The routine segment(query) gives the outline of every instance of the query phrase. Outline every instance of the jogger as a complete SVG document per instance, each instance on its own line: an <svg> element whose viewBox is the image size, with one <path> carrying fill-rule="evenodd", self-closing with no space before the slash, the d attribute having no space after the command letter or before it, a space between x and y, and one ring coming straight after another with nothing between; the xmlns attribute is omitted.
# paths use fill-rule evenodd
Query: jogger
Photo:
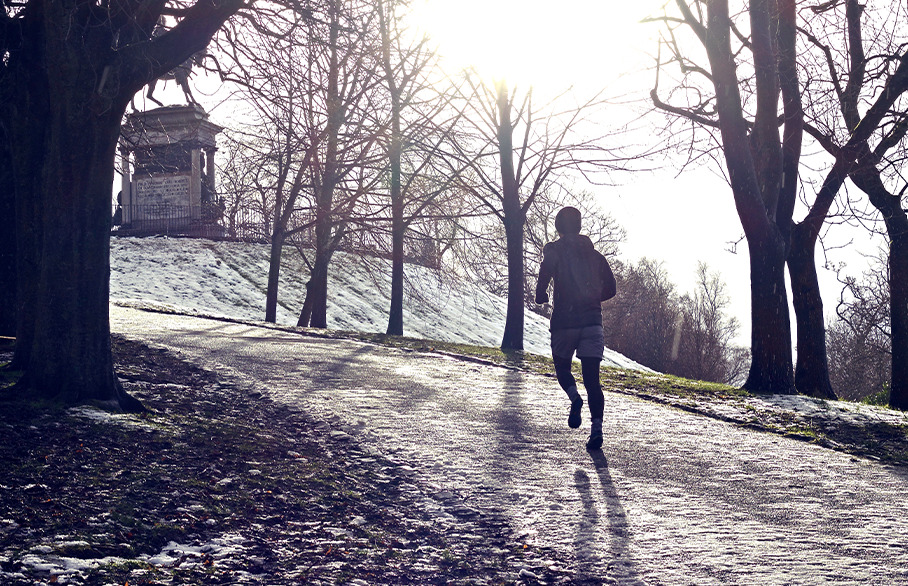
<svg viewBox="0 0 908 586"><path fill-rule="evenodd" d="M580 235L581 215L577 208L567 207L559 211L555 219L555 226L561 238L544 246L535 298L537 304L549 302L548 289L550 281L554 281L553 294L553 310L550 324L552 353L557 380L572 402L568 422L572 429L580 426L583 401L577 389L576 381L571 371L574 354L579 358L591 416L591 431L587 449L599 449L603 443L602 424L604 399L599 378L599 369L604 350L604 333L602 328L601 303L615 295L616 283L608 262L594 247L590 238Z"/></svg>

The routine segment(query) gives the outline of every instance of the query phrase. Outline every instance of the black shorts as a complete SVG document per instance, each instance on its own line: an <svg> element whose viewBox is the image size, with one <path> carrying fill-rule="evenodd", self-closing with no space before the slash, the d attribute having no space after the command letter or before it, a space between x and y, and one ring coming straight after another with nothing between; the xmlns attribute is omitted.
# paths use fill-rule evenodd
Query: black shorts
<svg viewBox="0 0 908 586"><path fill-rule="evenodd" d="M559 329L551 331L551 340L552 356L560 358L572 359L576 351L577 358L595 358L602 359L604 352L604 331L602 325L595 325L578 328Z"/></svg>

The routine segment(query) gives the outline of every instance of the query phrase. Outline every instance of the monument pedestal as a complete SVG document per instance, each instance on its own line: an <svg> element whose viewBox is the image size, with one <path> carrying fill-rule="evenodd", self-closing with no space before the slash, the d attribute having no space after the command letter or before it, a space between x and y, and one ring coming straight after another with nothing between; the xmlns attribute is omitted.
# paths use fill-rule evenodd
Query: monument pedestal
<svg viewBox="0 0 908 586"><path fill-rule="evenodd" d="M216 196L214 158L216 150L216 136L223 128L210 122L207 114L199 105L191 104L186 106L172 106L129 114L121 132L120 151L122 159L122 191L120 195L123 228L134 233L191 233L195 227L208 229L220 219L220 203Z"/></svg>

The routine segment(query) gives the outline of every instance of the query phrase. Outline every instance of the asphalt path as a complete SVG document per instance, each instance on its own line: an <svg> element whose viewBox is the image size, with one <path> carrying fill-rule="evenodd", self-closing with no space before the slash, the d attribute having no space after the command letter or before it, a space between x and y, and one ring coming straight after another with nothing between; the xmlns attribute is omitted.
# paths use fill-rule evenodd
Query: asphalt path
<svg viewBox="0 0 908 586"><path fill-rule="evenodd" d="M567 428L568 400L552 378L460 360L437 354L398 350L354 341L318 338L273 329L186 316L165 315L111 306L112 332L171 349L200 366L241 379L276 400L304 410L412 468L424 489L439 505L439 514L480 512L504 516L525 542L552 548L578 577L619 584L908 584L908 470L893 467L618 394L606 393L603 451L590 453L583 447L588 433L588 411L580 431Z"/></svg>

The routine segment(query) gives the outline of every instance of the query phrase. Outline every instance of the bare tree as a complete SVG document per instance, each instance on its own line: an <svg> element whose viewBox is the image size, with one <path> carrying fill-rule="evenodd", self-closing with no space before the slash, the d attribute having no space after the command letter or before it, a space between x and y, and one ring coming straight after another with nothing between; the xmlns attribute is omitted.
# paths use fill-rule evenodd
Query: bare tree
<svg viewBox="0 0 908 586"><path fill-rule="evenodd" d="M908 86L908 52L899 49L894 25L878 24L899 21L885 16L896 16L899 9L893 5L877 6L869 27L864 25L865 6L853 0L823 3L803 12L807 17L801 32L808 43L800 58L810 97L808 101L806 131L834 158L806 217L794 227L788 263L798 327L798 356L795 379L799 391L815 396L831 398L835 396L830 385L826 352L823 307L815 268L816 242L834 199L848 176L871 191L878 190L880 173L875 167L886 154L900 144L905 134L904 107L897 107Z"/></svg>
<svg viewBox="0 0 908 586"><path fill-rule="evenodd" d="M110 205L115 155L121 120L132 97L146 84L171 70L206 45L218 28L245 4L240 0L212 2L45 2L5 2L0 19L0 133L10 154L16 207L17 283L19 300L17 320L16 366L25 370L18 387L37 396L69 403L90 401L130 410L142 409L138 401L126 394L114 373L108 320ZM151 36L155 24L166 11L178 24L161 36Z"/></svg>
<svg viewBox="0 0 908 586"><path fill-rule="evenodd" d="M675 346L672 353L674 365L669 372L694 379L726 383L733 382L738 373L732 342L738 330L738 321L724 313L730 301L725 292L725 286L718 273L710 273L708 266L700 262L697 271L697 285L693 294L683 296L680 301L682 315L680 334L676 331Z"/></svg>
<svg viewBox="0 0 908 586"><path fill-rule="evenodd" d="M251 29L238 27L230 30L221 46L229 59L221 74L241 88L240 95L250 109L246 148L257 152L260 170L248 178L256 183L254 189L269 204L271 253L266 304L266 320L273 321L276 315L280 262L284 244L293 239L309 269L307 292L297 324L302 326L327 327L328 271L334 253L351 232L358 229L375 210L365 209L365 198L381 182L381 159L377 146L386 129L385 104L379 98L378 86L382 78L377 75L377 17L372 3L365 0L326 0L301 7L279 7Z"/></svg>
<svg viewBox="0 0 908 586"><path fill-rule="evenodd" d="M892 333L890 318L890 301L887 268L887 253L883 252L860 280L850 277L844 279L842 293L836 310L837 318L827 328L828 346L831 366L830 371L833 387L838 395L851 400L860 400L887 391L891 385Z"/></svg>
<svg viewBox="0 0 908 586"><path fill-rule="evenodd" d="M604 169L619 165L621 158L603 146L601 137L585 137L578 132L584 121L601 103L598 96L585 102L567 105L568 95L564 94L539 107L534 104L532 89L522 94L509 89L505 80L499 80L492 87L468 72L467 77L469 91L463 95L465 118L468 129L467 138L454 143L454 152L451 160L468 167L470 172L462 174L462 183L492 215L498 218L503 227L508 269L507 310L505 327L501 347L505 350L523 350L524 334L524 294L525 290L524 243L526 216L537 197L569 171Z"/></svg>
<svg viewBox="0 0 908 586"><path fill-rule="evenodd" d="M450 194L458 173L457 168L443 174L437 160L444 145L448 143L461 114L448 107L451 96L438 86L444 83L436 79L433 84L429 77L435 71L436 59L434 52L429 49L427 37L414 40L408 38L408 31L403 27L401 11L408 5L400 0L376 0L381 38L381 64L389 100L390 130L387 143L391 221L391 294L387 335L403 335L404 262L406 234L429 208L436 208L437 199Z"/></svg>
<svg viewBox="0 0 908 586"><path fill-rule="evenodd" d="M606 346L642 364L660 372L670 372L673 365L673 342L682 322L679 299L675 288L661 262L643 258L634 265L617 262L611 263L617 282L617 295L603 306L602 312Z"/></svg>
<svg viewBox="0 0 908 586"><path fill-rule="evenodd" d="M751 368L744 387L754 392L795 393L788 307L784 273L797 190L803 128L801 97L796 68L796 0L749 0L744 13L731 14L727 0L677 0L679 15L657 19L666 24L666 45L685 76L671 97L679 102L668 104L658 94L658 81L650 96L658 108L708 129L717 130L734 201L749 249L751 289ZM705 50L706 64L696 63L677 38L685 28ZM747 37L740 30L750 30ZM783 123L780 137L779 120Z"/></svg>

